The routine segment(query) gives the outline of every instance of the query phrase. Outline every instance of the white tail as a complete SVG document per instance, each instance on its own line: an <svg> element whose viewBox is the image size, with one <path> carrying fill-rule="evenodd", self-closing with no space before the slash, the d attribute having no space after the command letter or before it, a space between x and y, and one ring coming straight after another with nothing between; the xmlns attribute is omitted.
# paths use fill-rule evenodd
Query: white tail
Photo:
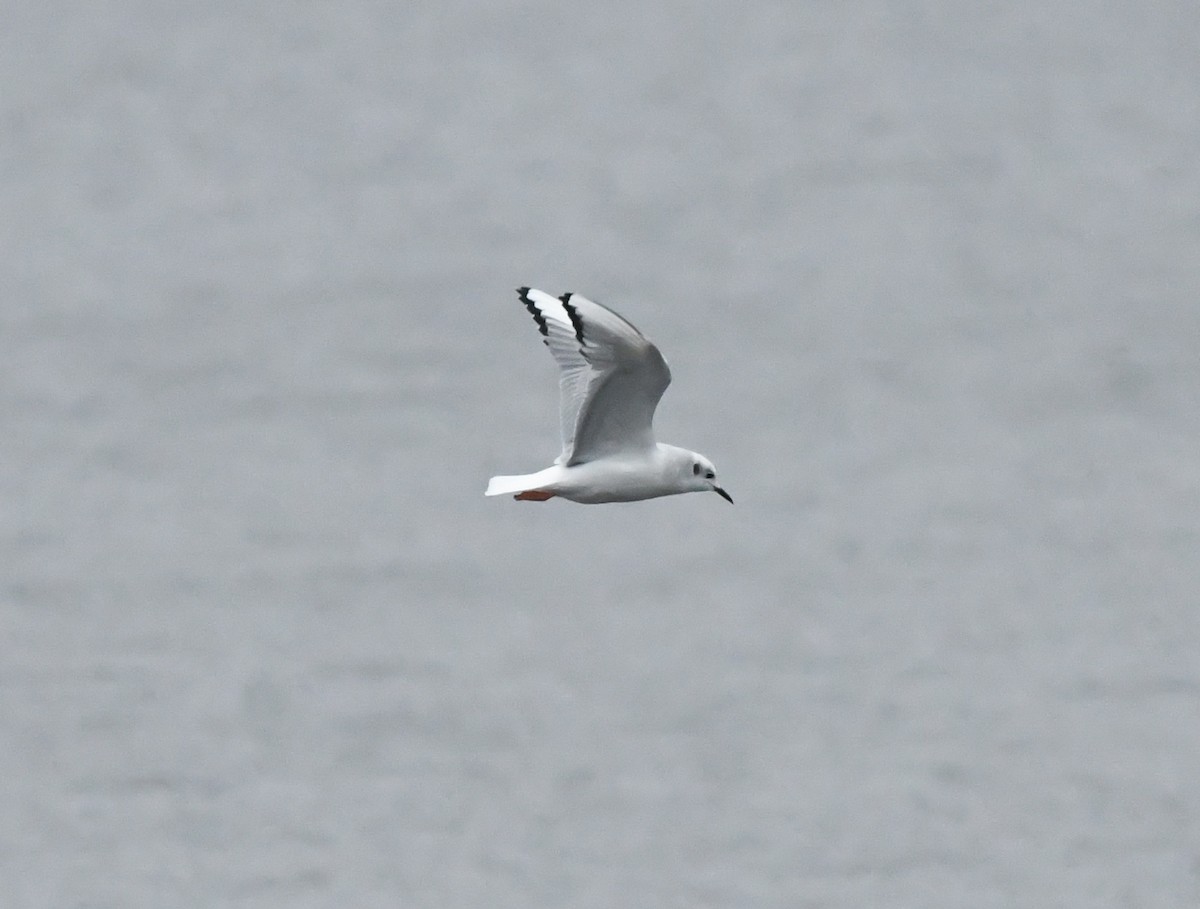
<svg viewBox="0 0 1200 909"><path fill-rule="evenodd" d="M493 496L518 493L530 490L535 484L530 482L538 475L505 476L494 476L489 480L485 496Z"/></svg>
<svg viewBox="0 0 1200 909"><path fill-rule="evenodd" d="M490 479L484 496L493 496L519 493L543 488L556 480L561 472L561 467L556 465L533 474L506 476L495 476Z"/></svg>

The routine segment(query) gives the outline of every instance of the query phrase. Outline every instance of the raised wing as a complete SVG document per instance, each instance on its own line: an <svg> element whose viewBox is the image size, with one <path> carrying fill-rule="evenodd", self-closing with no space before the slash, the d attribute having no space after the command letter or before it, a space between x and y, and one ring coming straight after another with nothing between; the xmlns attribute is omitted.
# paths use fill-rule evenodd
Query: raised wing
<svg viewBox="0 0 1200 909"><path fill-rule="evenodd" d="M652 422L657 404L671 380L670 370L658 349L629 322L610 309L571 292L558 298L538 290L526 287L517 289L522 301L533 317L560 369L560 424L564 448L557 463L572 465L624 451L640 451L654 446Z"/></svg>

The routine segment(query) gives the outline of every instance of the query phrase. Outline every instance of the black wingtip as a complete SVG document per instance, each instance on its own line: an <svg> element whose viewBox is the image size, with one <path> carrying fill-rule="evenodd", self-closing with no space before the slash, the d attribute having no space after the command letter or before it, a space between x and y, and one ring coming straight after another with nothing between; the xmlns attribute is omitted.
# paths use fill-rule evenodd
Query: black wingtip
<svg viewBox="0 0 1200 909"><path fill-rule="evenodd" d="M533 301L529 298L531 287L519 287L517 291L523 304L533 317L538 327L539 331L544 337L548 337L548 327L544 316Z"/></svg>
<svg viewBox="0 0 1200 909"><path fill-rule="evenodd" d="M583 333L584 329L583 320L579 315L577 309L570 301L573 295L571 291L560 296L559 299L568 315L572 325L578 343L582 346L584 342Z"/></svg>

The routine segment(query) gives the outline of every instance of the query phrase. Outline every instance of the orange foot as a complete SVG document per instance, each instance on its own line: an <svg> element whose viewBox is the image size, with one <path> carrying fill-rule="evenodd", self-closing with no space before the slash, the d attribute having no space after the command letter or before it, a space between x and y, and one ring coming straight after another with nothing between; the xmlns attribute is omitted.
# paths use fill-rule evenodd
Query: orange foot
<svg viewBox="0 0 1200 909"><path fill-rule="evenodd" d="M543 490L528 490L520 493L514 496L514 499L520 501L531 501L544 502L555 496L555 493Z"/></svg>

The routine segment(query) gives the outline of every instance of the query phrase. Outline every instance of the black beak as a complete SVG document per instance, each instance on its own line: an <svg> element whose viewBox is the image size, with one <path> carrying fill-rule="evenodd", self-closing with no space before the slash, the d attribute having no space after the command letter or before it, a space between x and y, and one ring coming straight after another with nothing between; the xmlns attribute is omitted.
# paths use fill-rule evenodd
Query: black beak
<svg viewBox="0 0 1200 909"><path fill-rule="evenodd" d="M731 504L735 501L732 498L723 488L713 485L713 490Z"/></svg>

